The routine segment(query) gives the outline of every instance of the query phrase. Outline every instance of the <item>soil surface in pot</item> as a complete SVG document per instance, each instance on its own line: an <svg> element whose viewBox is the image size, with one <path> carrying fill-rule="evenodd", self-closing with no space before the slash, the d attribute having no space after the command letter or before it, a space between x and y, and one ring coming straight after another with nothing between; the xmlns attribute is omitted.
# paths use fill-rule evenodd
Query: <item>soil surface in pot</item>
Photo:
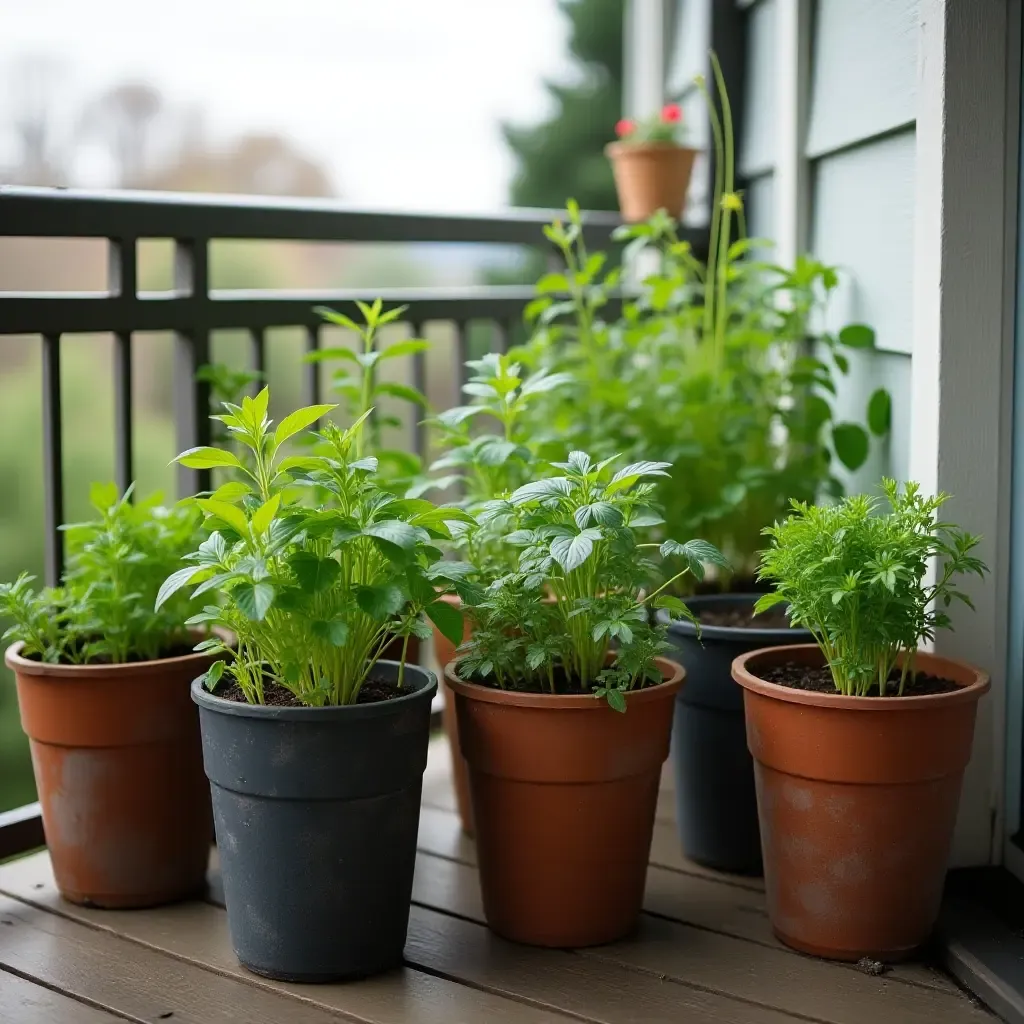
<svg viewBox="0 0 1024 1024"><path fill-rule="evenodd" d="M411 692L408 688L400 688L391 683L370 677L360 689L356 704L367 704L388 701L404 696ZM306 706L286 688L275 683L267 682L264 686L264 706L285 707L302 707ZM229 687L215 694L220 698L241 703L246 703L244 692L236 682Z"/></svg>
<svg viewBox="0 0 1024 1024"><path fill-rule="evenodd" d="M570 677L562 666L556 666L554 673L554 692L548 687L546 679L543 689L532 682L519 679L510 680L505 688L508 691L559 696L592 695L592 687L601 685L596 679L586 688L581 687L578 678ZM464 674L457 665L456 670L460 679L488 689L501 689L490 677Z"/></svg>
<svg viewBox="0 0 1024 1024"><path fill-rule="evenodd" d="M721 627L773 630L790 628L791 624L782 607L777 606L755 616L752 605L739 604L730 607L701 609L698 617L701 625Z"/></svg>
<svg viewBox="0 0 1024 1024"><path fill-rule="evenodd" d="M838 694L828 666L811 666L790 661L758 672L759 677L769 682L795 689L825 693ZM902 696L906 697L931 695L951 692L960 688L956 682L919 671L912 677L908 676ZM886 697L899 696L900 671L895 668L890 674L887 685ZM865 696L879 697L877 686Z"/></svg>
<svg viewBox="0 0 1024 1024"><path fill-rule="evenodd" d="M192 642L184 642L174 643L164 648L153 658L130 653L126 661L115 663L106 658L91 658L85 662L80 656L82 651L91 643L101 641L104 637L98 636L79 640L68 648L75 656L62 658L58 663L64 665L84 665L89 666L138 663L144 661L169 659L190 656L196 653ZM36 654L23 654L22 657L29 661L41 662L43 660Z"/></svg>

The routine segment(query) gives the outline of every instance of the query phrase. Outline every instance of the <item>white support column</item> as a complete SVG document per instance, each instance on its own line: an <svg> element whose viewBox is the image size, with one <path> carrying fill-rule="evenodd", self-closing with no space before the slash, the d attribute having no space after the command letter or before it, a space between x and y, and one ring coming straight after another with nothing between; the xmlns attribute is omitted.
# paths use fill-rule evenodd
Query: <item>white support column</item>
<svg viewBox="0 0 1024 1024"><path fill-rule="evenodd" d="M627 0L624 30L625 43L624 62L624 115L633 118L646 118L658 111L664 102L665 62L665 0Z"/></svg>
<svg viewBox="0 0 1024 1024"><path fill-rule="evenodd" d="M957 631L941 633L934 646L938 653L968 661L990 672L993 692L980 704L973 759L966 774L953 854L954 865L989 863L999 857L1005 706L1009 525L1010 442L1012 325L1007 318L1004 230L1016 231L1015 216L1007 217L1007 164L1016 168L1016 153L1007 153L1007 124L1018 112L1007 108L1007 56L1010 0L969 4L958 0L921 0L918 50L916 182L910 474L929 494L943 489L953 494L946 517L983 536L981 555L994 571L986 582L966 584L978 610L951 608Z"/></svg>
<svg viewBox="0 0 1024 1024"><path fill-rule="evenodd" d="M805 155L806 134L810 93L811 23L811 0L776 0L776 160L774 175L776 242L774 257L782 266L793 266L798 255L806 253L809 245L810 213L809 165Z"/></svg>

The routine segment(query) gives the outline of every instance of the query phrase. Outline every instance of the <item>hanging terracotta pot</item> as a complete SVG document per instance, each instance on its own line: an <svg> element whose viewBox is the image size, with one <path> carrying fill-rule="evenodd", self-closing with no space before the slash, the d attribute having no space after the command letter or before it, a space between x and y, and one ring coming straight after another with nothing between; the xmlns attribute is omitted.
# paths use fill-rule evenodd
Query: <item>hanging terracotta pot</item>
<svg viewBox="0 0 1024 1024"><path fill-rule="evenodd" d="M855 697L796 689L764 681L762 673L788 661L820 667L824 658L815 644L760 649L740 656L733 663L733 677L744 689L748 744L754 759L767 900L774 932L784 943L802 951L834 959L895 961L908 957L926 941L937 919L963 776L971 751L977 702L989 687L988 676L970 666L923 652L916 654L915 669L957 683L956 691L912 697Z"/></svg>
<svg viewBox="0 0 1024 1024"><path fill-rule="evenodd" d="M20 642L6 650L6 664L15 674L22 726L28 736L46 838L59 890L70 902L112 908L147 907L197 895L203 890L213 828L209 789L203 770L198 714L190 695L190 684L209 667L215 657L195 653L165 659L109 665L49 664L20 656Z"/></svg>
<svg viewBox="0 0 1024 1024"><path fill-rule="evenodd" d="M472 808L469 792L468 770L461 748L455 704L455 695L446 684L442 714L442 719L451 757L453 782L456 796L457 807L463 831L471 837L474 832ZM456 646L433 625L434 652L438 665L444 667L454 660L456 655ZM473 633L469 616L463 616L463 643L467 642ZM458 595L446 594L439 599L455 607L462 606Z"/></svg>
<svg viewBox="0 0 1024 1024"><path fill-rule="evenodd" d="M662 765L668 755L675 695L683 681L683 669L675 663L657 659L664 683L628 694L626 713L617 712L590 694L558 696L500 690L459 679L454 663L445 669L449 685L455 693L460 736L469 771L484 908L488 925L502 937L527 944L554 947L580 947L612 942L635 929L641 909Z"/></svg>
<svg viewBox="0 0 1024 1024"><path fill-rule="evenodd" d="M660 209L664 209L675 219L681 218L697 150L667 142L629 143L621 141L608 144L605 151L612 164L621 213L626 222L637 222L646 220Z"/></svg>

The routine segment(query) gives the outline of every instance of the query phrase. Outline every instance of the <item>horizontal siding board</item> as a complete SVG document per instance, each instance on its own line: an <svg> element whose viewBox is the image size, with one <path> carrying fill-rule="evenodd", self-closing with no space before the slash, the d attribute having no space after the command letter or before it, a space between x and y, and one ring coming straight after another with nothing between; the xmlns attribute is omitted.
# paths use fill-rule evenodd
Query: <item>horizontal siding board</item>
<svg viewBox="0 0 1024 1024"><path fill-rule="evenodd" d="M910 353L912 341L912 290L915 135L910 131L820 160L813 169L812 252L825 263L838 266L842 280L831 302L830 321L834 327L853 321L869 323L876 331L879 349Z"/></svg>
<svg viewBox="0 0 1024 1024"><path fill-rule="evenodd" d="M776 156L776 0L762 0L748 13L747 30L747 61L743 102L743 130L739 145L739 169L742 176L750 177L765 173L774 167Z"/></svg>
<svg viewBox="0 0 1024 1024"><path fill-rule="evenodd" d="M912 123L915 116L918 19L918 0L817 0L814 22L813 63L807 155L812 158Z"/></svg>

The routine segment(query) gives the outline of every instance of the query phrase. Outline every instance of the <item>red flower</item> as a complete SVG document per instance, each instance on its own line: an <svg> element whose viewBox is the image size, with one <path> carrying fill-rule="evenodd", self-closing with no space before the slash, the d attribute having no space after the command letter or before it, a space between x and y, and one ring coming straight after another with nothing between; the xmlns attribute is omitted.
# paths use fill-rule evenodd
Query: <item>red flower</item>
<svg viewBox="0 0 1024 1024"><path fill-rule="evenodd" d="M661 117L664 122L675 123L682 121L682 111L679 105L672 103L664 106L661 112Z"/></svg>
<svg viewBox="0 0 1024 1024"><path fill-rule="evenodd" d="M615 126L615 132L618 137L624 137L634 132L636 125L632 120L626 119L620 119Z"/></svg>

